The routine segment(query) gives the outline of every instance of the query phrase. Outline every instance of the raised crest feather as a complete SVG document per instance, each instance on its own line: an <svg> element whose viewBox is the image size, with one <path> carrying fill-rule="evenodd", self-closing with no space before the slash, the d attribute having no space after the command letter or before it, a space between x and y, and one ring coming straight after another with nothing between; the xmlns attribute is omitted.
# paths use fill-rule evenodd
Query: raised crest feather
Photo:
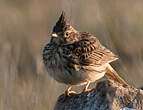
<svg viewBox="0 0 143 110"><path fill-rule="evenodd" d="M53 29L54 34L55 33L60 32L62 32L63 29L66 25L65 12L63 10L62 13L56 24Z"/></svg>

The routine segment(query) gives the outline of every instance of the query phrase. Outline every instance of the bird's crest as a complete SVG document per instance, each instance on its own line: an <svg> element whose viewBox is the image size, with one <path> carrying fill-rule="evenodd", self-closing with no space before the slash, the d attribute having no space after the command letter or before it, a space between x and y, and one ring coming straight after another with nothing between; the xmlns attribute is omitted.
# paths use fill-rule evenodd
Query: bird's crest
<svg viewBox="0 0 143 110"><path fill-rule="evenodd" d="M53 32L57 33L58 32L62 32L62 31L66 25L65 12L63 10L62 13L59 19L53 29Z"/></svg>

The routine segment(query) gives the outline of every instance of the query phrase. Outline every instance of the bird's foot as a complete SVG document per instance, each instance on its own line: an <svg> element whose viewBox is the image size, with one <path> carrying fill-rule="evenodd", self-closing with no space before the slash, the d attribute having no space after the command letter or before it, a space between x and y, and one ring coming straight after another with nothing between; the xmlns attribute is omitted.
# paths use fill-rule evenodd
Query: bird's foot
<svg viewBox="0 0 143 110"><path fill-rule="evenodd" d="M84 88L82 92L83 93L87 93L91 91L91 89L86 89Z"/></svg>
<svg viewBox="0 0 143 110"><path fill-rule="evenodd" d="M91 91L91 89L88 89L88 87L90 83L90 81L87 81L86 85L82 92L83 93L87 93Z"/></svg>
<svg viewBox="0 0 143 110"><path fill-rule="evenodd" d="M73 95L75 95L79 94L74 91L65 91L65 93L62 97L61 99L60 97L60 102L65 102L65 100Z"/></svg>
<svg viewBox="0 0 143 110"><path fill-rule="evenodd" d="M65 94L66 97L70 97L71 95L78 94L74 91L66 91Z"/></svg>

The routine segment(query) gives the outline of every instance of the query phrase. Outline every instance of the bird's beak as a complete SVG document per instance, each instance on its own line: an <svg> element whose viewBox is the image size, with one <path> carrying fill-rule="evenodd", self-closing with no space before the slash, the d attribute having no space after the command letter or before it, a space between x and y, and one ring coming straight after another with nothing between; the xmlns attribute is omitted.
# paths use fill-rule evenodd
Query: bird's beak
<svg viewBox="0 0 143 110"><path fill-rule="evenodd" d="M59 37L58 36L56 33L52 33L52 35L51 36L55 38Z"/></svg>

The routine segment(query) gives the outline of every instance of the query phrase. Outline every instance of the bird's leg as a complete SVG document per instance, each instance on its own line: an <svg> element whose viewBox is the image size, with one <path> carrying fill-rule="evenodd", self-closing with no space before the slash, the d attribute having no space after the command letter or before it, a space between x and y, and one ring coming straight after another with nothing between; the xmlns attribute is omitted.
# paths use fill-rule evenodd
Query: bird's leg
<svg viewBox="0 0 143 110"><path fill-rule="evenodd" d="M70 91L72 87L73 86L69 85L66 90L65 93L66 96L70 96L70 94L78 94L74 91Z"/></svg>
<svg viewBox="0 0 143 110"><path fill-rule="evenodd" d="M87 81L85 88L83 89L83 93L85 93L91 91L91 89L88 89L90 82L91 81Z"/></svg>
<svg viewBox="0 0 143 110"><path fill-rule="evenodd" d="M66 96L70 96L70 91L72 87L73 86L69 85L66 90L65 93Z"/></svg>
<svg viewBox="0 0 143 110"><path fill-rule="evenodd" d="M74 91L70 91L72 87L73 86L69 85L68 86L65 92L65 93L61 99L59 100L62 102L64 102L67 98L73 94L78 94Z"/></svg>

